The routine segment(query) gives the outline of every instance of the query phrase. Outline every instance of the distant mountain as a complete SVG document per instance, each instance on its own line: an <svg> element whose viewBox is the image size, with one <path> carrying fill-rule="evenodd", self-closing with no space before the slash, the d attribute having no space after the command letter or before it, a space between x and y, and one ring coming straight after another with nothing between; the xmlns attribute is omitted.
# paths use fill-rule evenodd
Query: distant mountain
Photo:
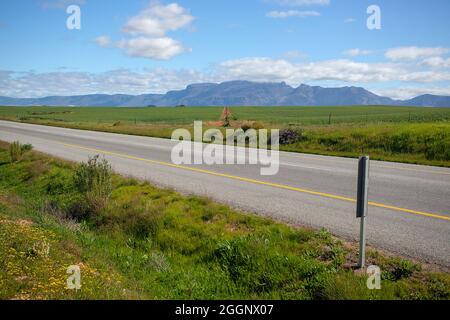
<svg viewBox="0 0 450 320"><path fill-rule="evenodd" d="M100 107L111 106L125 107L136 106L175 106L179 105L194 106L341 106L364 105L394 105L415 106L450 107L450 96L423 95L409 100L394 100L390 98L379 96L361 87L324 88L319 86L310 86L303 84L296 88L291 87L285 83L261 83L246 81L231 81L218 84L212 83L192 84L181 90L168 92L164 94L122 95L123 94L111 95L99 94L76 96L53 96L41 98L18 98L0 97L0 105L7 106L96 106Z"/></svg>
<svg viewBox="0 0 450 320"><path fill-rule="evenodd" d="M434 106L450 107L450 97L448 96L438 96L429 94L425 94L412 99L408 100L408 105L411 106L425 106L436 107Z"/></svg>
<svg viewBox="0 0 450 320"><path fill-rule="evenodd" d="M310 86L301 84L302 85L295 89L281 101L281 105L293 105L316 106L331 106L354 105L391 105L399 103L393 99L378 96L368 91L363 88L357 87L327 88L316 86Z"/></svg>
<svg viewBox="0 0 450 320"><path fill-rule="evenodd" d="M166 106L175 105L200 106L273 106L280 105L279 101L285 96L292 92L294 89L284 83L258 83L246 81L232 81L219 84L201 84L189 85L186 89L178 91L169 91L161 100L153 104Z"/></svg>

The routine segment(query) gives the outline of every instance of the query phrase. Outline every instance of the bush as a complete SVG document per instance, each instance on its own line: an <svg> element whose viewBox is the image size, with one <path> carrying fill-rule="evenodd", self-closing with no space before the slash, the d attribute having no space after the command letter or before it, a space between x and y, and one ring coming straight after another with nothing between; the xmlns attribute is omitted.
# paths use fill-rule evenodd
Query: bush
<svg viewBox="0 0 450 320"><path fill-rule="evenodd" d="M9 152L11 160L11 162L16 162L21 160L23 154L22 151L20 143L17 141L16 141L9 145Z"/></svg>
<svg viewBox="0 0 450 320"><path fill-rule="evenodd" d="M279 137L280 145L287 145L292 144L303 141L305 138L303 131L299 130L288 129L284 129L280 131Z"/></svg>
<svg viewBox="0 0 450 320"><path fill-rule="evenodd" d="M100 161L98 155L91 158L90 157L87 163L83 163L78 166L75 172L74 179L74 186L81 193L83 204L74 205L83 212L82 216L86 218L93 214L97 214L105 208L110 198L112 191L112 169L108 162L104 159Z"/></svg>
<svg viewBox="0 0 450 320"><path fill-rule="evenodd" d="M24 154L25 153L32 150L32 145L30 144L26 144L22 145L19 141L14 141L16 142L11 143L9 147L9 155L10 153L11 162L16 162L21 160Z"/></svg>
<svg viewBox="0 0 450 320"><path fill-rule="evenodd" d="M33 148L34 147L30 144L23 144L25 145L21 145L21 151L24 153L32 150Z"/></svg>
<svg viewBox="0 0 450 320"><path fill-rule="evenodd" d="M82 195L77 195L70 199L69 198L69 202L65 208L64 213L65 211L65 218L72 219L76 221L82 221L91 218L94 213L94 209L90 207L90 205L86 202L85 197L81 196Z"/></svg>
<svg viewBox="0 0 450 320"><path fill-rule="evenodd" d="M47 180L45 184L45 190L46 194L52 196L66 194L71 191L72 183L72 176L68 174L61 170L53 170L49 175Z"/></svg>
<svg viewBox="0 0 450 320"><path fill-rule="evenodd" d="M81 163L77 168L75 172L74 180L74 184L77 189L80 193L86 193L94 191L101 191L102 194L110 196L112 189L112 170L109 164L106 159L99 160L99 156L97 155L88 159L88 163Z"/></svg>

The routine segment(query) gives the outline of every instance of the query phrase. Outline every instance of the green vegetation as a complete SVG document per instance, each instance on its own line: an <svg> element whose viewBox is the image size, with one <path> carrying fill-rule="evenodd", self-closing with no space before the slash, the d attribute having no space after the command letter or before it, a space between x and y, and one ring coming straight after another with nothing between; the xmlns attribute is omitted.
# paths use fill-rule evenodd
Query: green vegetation
<svg viewBox="0 0 450 320"><path fill-rule="evenodd" d="M25 152L30 151L32 148L32 146L28 144L24 145L21 145L18 141L14 141L9 147L9 152L10 158L12 162L16 162L20 160Z"/></svg>
<svg viewBox="0 0 450 320"><path fill-rule="evenodd" d="M74 202L73 207L69 209L70 218L83 219L88 219L102 212L102 211L107 205L110 199L112 191L112 169L105 159L98 161L98 156L90 158L87 163L83 163L76 169L73 180L74 186L81 196L81 198Z"/></svg>
<svg viewBox="0 0 450 320"><path fill-rule="evenodd" d="M450 123L446 122L438 123L408 124L387 124L382 126L374 124L370 124L366 126L344 126L338 125L330 127L314 127L304 130L297 128L292 129L299 131L301 138L291 144L285 145L281 149L288 151L357 157L362 154L369 154L372 159L384 160L441 166L450 166Z"/></svg>
<svg viewBox="0 0 450 320"><path fill-rule="evenodd" d="M390 123L409 122L418 123L450 120L450 108L428 108L381 106L359 106L355 107L239 107L231 108L234 117L240 120L256 121L274 125L328 125L331 117L331 124L343 124ZM24 121L44 121L78 124L108 124L112 126L116 122L118 126L140 124L181 125L179 124L190 125L196 120L211 121L218 121L224 108L216 107L157 108L120 108L70 107L0 107L0 118Z"/></svg>
<svg viewBox="0 0 450 320"><path fill-rule="evenodd" d="M289 143L281 146L281 150L299 152L352 157L356 157L364 153L369 154L373 159L450 167L450 108L431 108L372 106L360 106L358 107L237 107L232 109L234 119L230 122L231 126L246 129L277 128L290 130L294 132L301 132L301 139L292 139L292 135L286 139ZM203 120L205 129L216 126L222 112L222 108L212 107L166 108L84 108L52 107L0 107L0 119L26 122L73 128L168 138L176 128L185 127L192 130L192 125L195 120Z"/></svg>
<svg viewBox="0 0 450 320"><path fill-rule="evenodd" d="M356 258L354 246L336 239L325 230L319 231L291 227L263 218L233 210L204 198L183 196L171 190L158 189L149 184L111 174L109 165L95 157L83 165L74 165L34 152L25 152L20 160L12 163L8 151L9 145L0 142L0 299L277 299L450 299L450 274L427 270L417 263L368 250L368 263L379 265L382 272L382 290L367 290L366 275L352 269ZM77 291L65 289L67 268L71 265L79 265L81 269L82 289Z"/></svg>
<svg viewBox="0 0 450 320"><path fill-rule="evenodd" d="M23 154L21 146L19 142L14 142L10 145L9 150L10 158L12 162L16 162L20 160Z"/></svg>

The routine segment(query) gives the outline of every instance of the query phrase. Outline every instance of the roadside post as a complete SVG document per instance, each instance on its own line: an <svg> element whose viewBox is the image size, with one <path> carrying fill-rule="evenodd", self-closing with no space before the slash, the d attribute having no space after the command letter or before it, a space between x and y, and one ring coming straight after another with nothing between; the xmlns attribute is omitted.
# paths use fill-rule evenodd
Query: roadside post
<svg viewBox="0 0 450 320"><path fill-rule="evenodd" d="M360 240L359 261L358 268L364 268L365 264L366 230L365 219L367 215L368 207L368 195L369 173L369 164L370 160L369 156L363 156L359 158L358 169L358 179L357 202L357 218L360 218Z"/></svg>

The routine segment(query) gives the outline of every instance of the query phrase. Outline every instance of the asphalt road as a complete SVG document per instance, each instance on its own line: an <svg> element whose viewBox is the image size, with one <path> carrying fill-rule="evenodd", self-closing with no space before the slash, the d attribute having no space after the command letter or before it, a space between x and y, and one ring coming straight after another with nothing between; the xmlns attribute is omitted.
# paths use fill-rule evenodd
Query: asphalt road
<svg viewBox="0 0 450 320"><path fill-rule="evenodd" d="M359 222L355 216L357 160L344 158L280 152L280 172L273 176L261 176L259 165L200 165L174 166L171 161L171 149L177 143L169 140L41 126L0 121L0 140L9 141L19 140L23 143L31 143L36 150L73 161L86 161L89 155L102 154L109 160L116 172L148 180L160 186L173 188L184 193L203 195L240 209L271 217L289 223L316 228L328 228L333 234L350 239L357 239L359 234ZM450 263L450 169L406 164L371 161L369 197L371 203L367 220L367 240L370 245L402 255L449 267Z"/></svg>

